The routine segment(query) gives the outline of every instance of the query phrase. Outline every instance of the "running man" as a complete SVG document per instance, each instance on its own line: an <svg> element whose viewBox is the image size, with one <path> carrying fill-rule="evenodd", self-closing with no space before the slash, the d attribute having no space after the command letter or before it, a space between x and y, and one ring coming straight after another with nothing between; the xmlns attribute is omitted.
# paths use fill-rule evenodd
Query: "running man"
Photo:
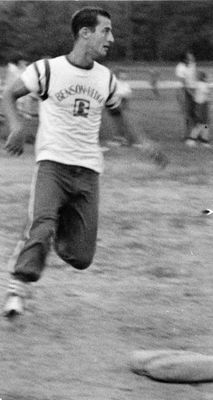
<svg viewBox="0 0 213 400"><path fill-rule="evenodd" d="M22 239L18 244L13 256L15 260L11 279L9 285L3 314L8 318L24 313L24 302L27 284L38 281L42 275L51 243L53 243L56 253L67 263L80 270L86 269L91 263L95 252L98 222L99 184L99 176L103 168L102 153L99 144L99 133L102 111L105 106L113 112L118 111L122 100L117 92L117 83L115 75L107 68L95 60L106 56L111 45L114 41L110 14L101 8L85 7L73 15L71 24L74 38L74 46L69 54L46 60L42 59L28 66L24 73L6 92L4 96L5 112L9 123L10 133L5 147L9 153L19 155L24 151L24 141L22 125L16 106L17 99L31 92L40 95L40 120L35 144L36 166L33 188L31 192L29 222ZM136 141L121 116L123 123L119 118L119 129L127 134L130 146ZM159 163L159 153L154 151L151 155Z"/></svg>

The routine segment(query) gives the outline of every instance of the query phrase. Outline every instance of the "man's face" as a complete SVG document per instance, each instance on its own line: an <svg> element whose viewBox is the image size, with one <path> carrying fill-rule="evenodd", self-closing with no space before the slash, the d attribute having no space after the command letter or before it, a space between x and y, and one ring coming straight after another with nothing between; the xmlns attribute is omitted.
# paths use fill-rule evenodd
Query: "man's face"
<svg viewBox="0 0 213 400"><path fill-rule="evenodd" d="M97 18L98 18L98 23L96 27L94 32L91 32L88 45L94 59L106 56L110 46L114 41L114 39L112 33L112 28L110 19L107 18L99 15Z"/></svg>

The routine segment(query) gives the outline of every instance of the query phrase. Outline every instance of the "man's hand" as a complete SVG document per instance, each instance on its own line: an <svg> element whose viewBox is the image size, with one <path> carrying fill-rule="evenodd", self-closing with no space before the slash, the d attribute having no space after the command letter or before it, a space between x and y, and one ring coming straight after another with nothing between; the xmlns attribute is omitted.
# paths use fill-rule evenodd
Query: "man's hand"
<svg viewBox="0 0 213 400"><path fill-rule="evenodd" d="M5 146L5 150L6 149L8 153L20 156L23 153L24 149L24 139L23 130L21 125L17 124L16 128L11 130L11 132L7 139Z"/></svg>

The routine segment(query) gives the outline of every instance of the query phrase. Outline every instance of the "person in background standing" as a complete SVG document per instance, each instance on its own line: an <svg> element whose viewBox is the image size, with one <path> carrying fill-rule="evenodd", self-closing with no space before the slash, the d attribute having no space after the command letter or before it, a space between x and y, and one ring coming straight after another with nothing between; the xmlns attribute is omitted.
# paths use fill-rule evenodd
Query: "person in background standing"
<svg viewBox="0 0 213 400"><path fill-rule="evenodd" d="M27 67L28 63L21 55L20 55L13 57L9 63L8 63L6 75L5 88L6 89L10 86L12 86L15 81L20 77ZM18 99L17 104L18 109L21 116L26 119L31 119L30 112L29 112L31 96L30 94L25 96Z"/></svg>
<svg viewBox="0 0 213 400"><path fill-rule="evenodd" d="M209 86L206 73L203 71L198 71L198 79L196 83L194 95L195 107L195 111L196 125L192 129L189 140L194 144L200 141L204 146L208 147L210 146L209 141Z"/></svg>
<svg viewBox="0 0 213 400"><path fill-rule="evenodd" d="M181 88L177 91L177 99L181 107L184 116L185 126L184 139L187 145L191 142L187 140L190 138L191 131L195 125L195 108L194 93L197 76L197 72L195 58L192 52L188 51L181 56L180 61L176 66L175 73L181 84Z"/></svg>
<svg viewBox="0 0 213 400"><path fill-rule="evenodd" d="M152 92L154 95L155 99L159 99L160 98L160 94L158 84L160 76L160 72L156 69L152 69L149 71L150 79L150 84Z"/></svg>

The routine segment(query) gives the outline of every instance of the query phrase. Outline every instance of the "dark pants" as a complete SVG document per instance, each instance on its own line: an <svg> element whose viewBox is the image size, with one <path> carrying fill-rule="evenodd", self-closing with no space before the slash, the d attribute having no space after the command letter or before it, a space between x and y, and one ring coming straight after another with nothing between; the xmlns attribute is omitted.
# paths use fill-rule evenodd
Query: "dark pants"
<svg viewBox="0 0 213 400"><path fill-rule="evenodd" d="M199 124L204 124L208 125L209 123L209 105L207 101L205 102L200 104L196 104L196 123Z"/></svg>
<svg viewBox="0 0 213 400"><path fill-rule="evenodd" d="M194 127L196 123L196 117L195 102L191 93L189 93L186 89L185 91L185 120L186 124L185 139L189 138L190 136L191 131Z"/></svg>
<svg viewBox="0 0 213 400"><path fill-rule="evenodd" d="M70 166L50 161L41 161L39 165L35 185L35 189L33 199L33 213L29 229L25 232L24 244L16 259L13 273L14 277L26 282L35 281L39 279L44 268L47 255L52 241L58 255L67 263L78 269L86 269L91 263L94 255L96 243L98 218L99 178L99 174L89 169L76 166Z"/></svg>

